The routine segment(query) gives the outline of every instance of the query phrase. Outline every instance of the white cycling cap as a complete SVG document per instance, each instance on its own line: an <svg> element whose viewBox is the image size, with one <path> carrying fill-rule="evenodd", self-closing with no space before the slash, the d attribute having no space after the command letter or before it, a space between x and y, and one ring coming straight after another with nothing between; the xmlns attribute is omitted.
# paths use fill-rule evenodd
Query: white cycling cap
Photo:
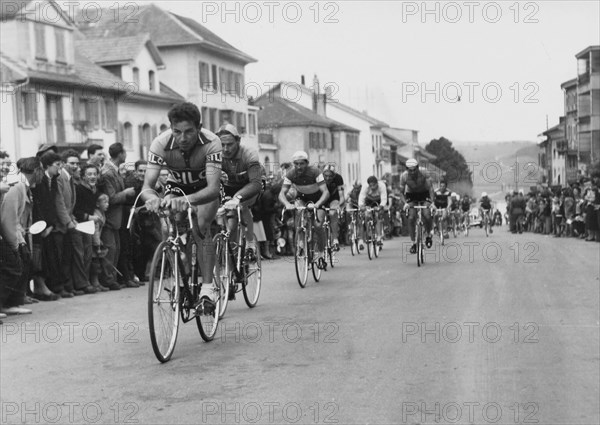
<svg viewBox="0 0 600 425"><path fill-rule="evenodd" d="M308 155L306 152L302 151L297 151L292 155L292 159L293 161L304 160L308 161Z"/></svg>
<svg viewBox="0 0 600 425"><path fill-rule="evenodd" d="M411 158L406 161L406 167L409 168L414 168L418 166L418 163L416 159Z"/></svg>

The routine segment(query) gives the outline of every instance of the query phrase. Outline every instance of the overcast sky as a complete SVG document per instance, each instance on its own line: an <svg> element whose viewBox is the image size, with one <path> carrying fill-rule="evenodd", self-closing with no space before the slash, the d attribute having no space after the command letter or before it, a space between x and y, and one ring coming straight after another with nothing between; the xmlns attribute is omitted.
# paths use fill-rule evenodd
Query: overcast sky
<svg viewBox="0 0 600 425"><path fill-rule="evenodd" d="M273 1L227 2L228 14L223 8L223 2L175 1L154 1L162 8L195 19L230 43L259 61L246 67L246 81L260 84L284 80L298 82L302 73L310 84L315 73L322 84L328 83L337 89L333 97L388 123L392 126L419 130L421 144L441 136L457 141L535 140L538 134L546 129L546 115L552 127L563 112L563 97L560 84L577 76L576 54L588 46L600 44L599 1L548 1L526 2L504 1L426 2L427 14L421 2L379 1L298 2ZM457 102L457 90L461 90L461 101Z"/></svg>

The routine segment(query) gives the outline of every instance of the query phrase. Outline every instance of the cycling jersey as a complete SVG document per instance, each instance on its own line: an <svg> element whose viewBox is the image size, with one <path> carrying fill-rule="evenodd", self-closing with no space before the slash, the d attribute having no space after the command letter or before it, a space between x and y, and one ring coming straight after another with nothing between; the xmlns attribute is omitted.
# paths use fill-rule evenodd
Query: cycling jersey
<svg viewBox="0 0 600 425"><path fill-rule="evenodd" d="M471 203L469 200L466 199L461 201L461 208L463 212L468 212L470 211L470 207Z"/></svg>
<svg viewBox="0 0 600 425"><path fill-rule="evenodd" d="M221 180L224 190L226 196L233 196L237 194L243 197L244 200L251 198L259 193L262 188L262 182L261 178L262 172L258 157L258 153L254 150L240 144L238 151L233 158L222 158L222 176ZM246 187L249 183L251 185Z"/></svg>
<svg viewBox="0 0 600 425"><path fill-rule="evenodd" d="M319 184L325 181L322 173L314 166L308 166L304 173L300 174L296 168L292 168L286 175L284 179L283 186L289 186L293 184L296 186L297 194L297 198L306 202L311 202L315 203L320 199L321 195Z"/></svg>
<svg viewBox="0 0 600 425"><path fill-rule="evenodd" d="M191 151L187 153L182 151L172 135L170 128L156 137L151 144L148 154L148 169L158 169L165 167L169 169L171 175L166 186L167 193L172 187L179 187L188 195L207 187L206 172L206 164L210 163L221 168L222 152L220 138L206 129L201 129L198 135L198 142Z"/></svg>
<svg viewBox="0 0 600 425"><path fill-rule="evenodd" d="M339 188L343 188L344 182L342 176L336 173L335 173L333 178L327 185L328 190L330 195L327 201L327 206L333 201L340 201L339 192Z"/></svg>
<svg viewBox="0 0 600 425"><path fill-rule="evenodd" d="M420 193L425 192L429 193L430 187L428 180L429 176L428 170L420 169L413 175L409 174L408 171L404 171L400 177L400 186L405 186L405 193Z"/></svg>
<svg viewBox="0 0 600 425"><path fill-rule="evenodd" d="M491 210L491 203L490 199L486 196L486 197L481 198L480 203L481 208L484 209Z"/></svg>
<svg viewBox="0 0 600 425"><path fill-rule="evenodd" d="M448 200L451 194L452 193L448 190L442 191L441 189L437 189L434 193L434 204L436 208L447 208L448 206Z"/></svg>
<svg viewBox="0 0 600 425"><path fill-rule="evenodd" d="M459 201L455 200L452 200L450 204L450 210L453 211L457 211L459 208Z"/></svg>
<svg viewBox="0 0 600 425"><path fill-rule="evenodd" d="M372 190L368 184L364 185L361 189L359 196L359 206L364 206L373 207L378 205L385 206L387 205L387 190L386 185L383 181L378 181L377 189Z"/></svg>

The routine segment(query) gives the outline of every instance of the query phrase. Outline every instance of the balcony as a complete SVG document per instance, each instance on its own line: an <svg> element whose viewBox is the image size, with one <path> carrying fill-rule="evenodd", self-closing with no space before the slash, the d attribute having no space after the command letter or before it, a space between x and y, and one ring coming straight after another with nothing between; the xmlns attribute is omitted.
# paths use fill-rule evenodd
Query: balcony
<svg viewBox="0 0 600 425"><path fill-rule="evenodd" d="M376 151L376 161L379 162L390 162L391 160L391 154L390 150L386 149L379 149L377 150Z"/></svg>

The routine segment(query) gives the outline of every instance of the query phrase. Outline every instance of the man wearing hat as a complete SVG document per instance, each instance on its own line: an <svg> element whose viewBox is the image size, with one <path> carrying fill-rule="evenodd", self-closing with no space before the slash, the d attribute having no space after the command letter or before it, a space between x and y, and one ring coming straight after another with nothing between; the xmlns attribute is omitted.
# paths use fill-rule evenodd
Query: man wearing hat
<svg viewBox="0 0 600 425"><path fill-rule="evenodd" d="M238 205L242 205L242 217L246 225L246 234L247 248L252 250L252 257L257 253L254 237L253 217L250 208L256 201L262 189L261 169L257 151L241 144L241 138L235 126L231 124L224 124L216 133L221 141L223 158L222 165L223 176L221 180L226 197L232 197L223 205L227 210L234 210ZM231 231L234 227L237 216L229 215L228 227Z"/></svg>

